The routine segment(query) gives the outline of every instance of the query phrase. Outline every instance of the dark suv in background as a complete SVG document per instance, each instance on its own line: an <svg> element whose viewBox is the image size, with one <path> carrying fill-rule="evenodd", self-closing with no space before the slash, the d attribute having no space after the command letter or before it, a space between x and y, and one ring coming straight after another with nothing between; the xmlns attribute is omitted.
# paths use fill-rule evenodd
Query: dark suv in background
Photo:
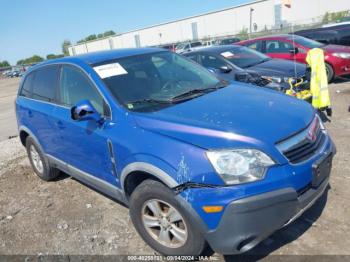
<svg viewBox="0 0 350 262"><path fill-rule="evenodd" d="M295 34L308 38L312 39L325 44L332 44L350 46L350 25L340 25L336 26L328 27L312 29L307 30L303 30L295 32Z"/></svg>

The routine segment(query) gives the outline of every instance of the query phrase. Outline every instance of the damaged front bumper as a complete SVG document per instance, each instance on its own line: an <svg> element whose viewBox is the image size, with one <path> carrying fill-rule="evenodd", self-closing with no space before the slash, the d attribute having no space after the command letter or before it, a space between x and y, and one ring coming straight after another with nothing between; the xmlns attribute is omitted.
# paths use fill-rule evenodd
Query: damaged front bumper
<svg viewBox="0 0 350 262"><path fill-rule="evenodd" d="M232 254L244 252L254 247L264 239L280 228L292 222L310 207L314 204L317 199L324 193L328 186L328 177L317 189L311 188L300 195L292 188L286 188L246 198L232 202L225 210L218 227L214 230L206 232L205 236L212 249L221 254Z"/></svg>

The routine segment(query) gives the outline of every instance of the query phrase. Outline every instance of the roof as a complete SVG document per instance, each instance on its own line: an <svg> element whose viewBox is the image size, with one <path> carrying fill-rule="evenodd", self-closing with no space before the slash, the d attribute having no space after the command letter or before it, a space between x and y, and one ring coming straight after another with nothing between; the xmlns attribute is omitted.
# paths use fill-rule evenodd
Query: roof
<svg viewBox="0 0 350 262"><path fill-rule="evenodd" d="M163 51L167 50L160 48L126 48L124 49L117 49L104 51L94 52L84 54L80 55L48 60L39 64L41 65L54 63L75 62L80 61L90 65L94 64L98 64L107 61L126 57L145 54Z"/></svg>
<svg viewBox="0 0 350 262"><path fill-rule="evenodd" d="M236 47L236 48L238 47L242 48L242 46L233 44L229 45L225 45L213 46L196 49L196 50L184 53L184 55L191 54L199 53L203 52L208 53L221 53Z"/></svg>
<svg viewBox="0 0 350 262"><path fill-rule="evenodd" d="M277 35L272 35L264 36L260 37L247 40L240 41L239 43L249 42L251 41L267 39L273 38L277 39L282 38L286 39L284 38L290 39L292 36L292 34L275 34ZM298 35L293 35L296 37L301 37Z"/></svg>

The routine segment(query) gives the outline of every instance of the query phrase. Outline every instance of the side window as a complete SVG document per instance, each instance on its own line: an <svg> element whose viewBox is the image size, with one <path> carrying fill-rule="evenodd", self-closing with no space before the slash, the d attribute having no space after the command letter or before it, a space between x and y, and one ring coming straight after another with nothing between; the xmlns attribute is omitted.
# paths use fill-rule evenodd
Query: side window
<svg viewBox="0 0 350 262"><path fill-rule="evenodd" d="M267 40L266 43L266 47L267 53L289 53L292 48L293 50L293 48L292 44L288 43L289 42L284 42L276 40Z"/></svg>
<svg viewBox="0 0 350 262"><path fill-rule="evenodd" d="M323 31L319 32L315 32L314 34L314 38L313 39L322 43L328 44L334 42L335 42L337 36L336 32L332 31Z"/></svg>
<svg viewBox="0 0 350 262"><path fill-rule="evenodd" d="M35 71L35 76L34 80L32 84L33 85L32 89L33 91L32 98L35 99L44 101L51 102L55 101L55 96L58 77L58 66L46 66Z"/></svg>
<svg viewBox="0 0 350 262"><path fill-rule="evenodd" d="M60 83L59 87L60 93L60 103L67 106L72 107L77 103L83 100L89 100L95 108L100 114L104 115L104 101L102 97L87 77L78 69L71 66L63 66L61 72Z"/></svg>
<svg viewBox="0 0 350 262"><path fill-rule="evenodd" d="M261 41L257 41L257 42L250 43L246 45L247 47L260 52L262 51L261 44L262 42Z"/></svg>
<svg viewBox="0 0 350 262"><path fill-rule="evenodd" d="M20 96L29 97L29 98L32 97L32 86L35 74L34 72L32 73L31 73L26 77L22 86L22 88L20 92Z"/></svg>
<svg viewBox="0 0 350 262"><path fill-rule="evenodd" d="M190 55L186 55L186 57L196 62L198 62L197 57L197 55L196 54L192 54Z"/></svg>
<svg viewBox="0 0 350 262"><path fill-rule="evenodd" d="M227 64L223 61L214 56L202 54L200 56L201 63L204 67L209 68L213 68L218 69L223 66L227 66Z"/></svg>

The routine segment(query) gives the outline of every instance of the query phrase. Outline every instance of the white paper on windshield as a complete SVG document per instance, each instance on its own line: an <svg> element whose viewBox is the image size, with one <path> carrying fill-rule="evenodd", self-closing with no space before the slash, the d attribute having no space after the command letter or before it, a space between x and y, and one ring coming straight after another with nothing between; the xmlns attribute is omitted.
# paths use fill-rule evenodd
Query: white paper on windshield
<svg viewBox="0 0 350 262"><path fill-rule="evenodd" d="M228 51L221 53L222 56L226 58L231 57L235 56L234 55L232 52Z"/></svg>
<svg viewBox="0 0 350 262"><path fill-rule="evenodd" d="M118 63L111 63L113 64L108 64L94 67L94 69L97 73L102 79L114 76L123 75L129 73Z"/></svg>

